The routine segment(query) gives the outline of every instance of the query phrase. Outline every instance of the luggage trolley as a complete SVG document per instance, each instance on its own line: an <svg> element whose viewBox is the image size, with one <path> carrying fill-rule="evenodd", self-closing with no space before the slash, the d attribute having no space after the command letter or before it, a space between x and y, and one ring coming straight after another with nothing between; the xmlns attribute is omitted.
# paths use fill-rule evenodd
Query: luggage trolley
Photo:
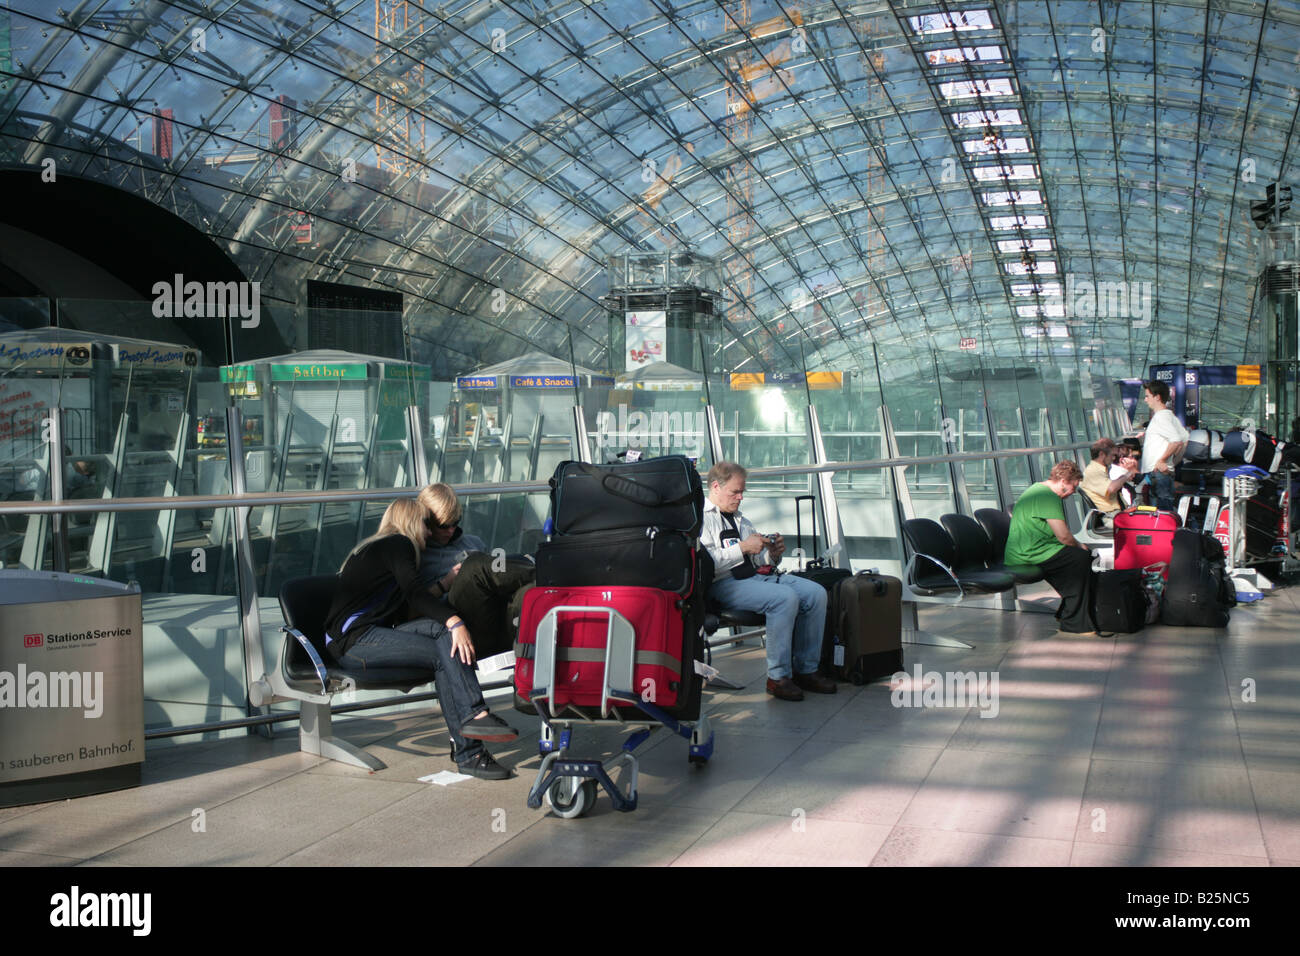
<svg viewBox="0 0 1300 956"><path fill-rule="evenodd" d="M694 765L704 765L713 754L714 736L708 717L702 714L697 721L679 721L633 692L636 642L634 627L616 609L576 605L562 605L550 608L537 625L533 688L528 698L543 720L538 749L544 758L527 800L529 808L540 809L544 795L554 813L563 818L576 818L587 812L596 800L599 784L609 795L615 809L626 813L637 809L638 761L633 751L654 733L656 722L689 741L688 759ZM608 621L603 680L598 717L570 703L554 714L559 616L573 613L605 615ZM613 721L634 732L624 743L619 754L607 761L566 757L575 724L600 722ZM654 720L626 720L619 703L633 705ZM626 766L626 790L620 789L610 774L620 766ZM693 666L695 661L683 660L682 666Z"/></svg>

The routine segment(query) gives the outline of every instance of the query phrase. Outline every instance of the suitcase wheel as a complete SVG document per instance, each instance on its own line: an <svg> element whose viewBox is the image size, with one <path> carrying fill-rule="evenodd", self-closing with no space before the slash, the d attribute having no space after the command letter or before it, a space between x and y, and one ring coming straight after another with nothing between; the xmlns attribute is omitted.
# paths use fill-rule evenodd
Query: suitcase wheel
<svg viewBox="0 0 1300 956"><path fill-rule="evenodd" d="M865 677L860 669L855 668L848 672L848 677L851 684L855 686L862 686L867 682Z"/></svg>
<svg viewBox="0 0 1300 956"><path fill-rule="evenodd" d="M707 764L708 760L708 757L701 755L693 755L688 756L689 762L693 765L701 767Z"/></svg>
<svg viewBox="0 0 1300 956"><path fill-rule="evenodd" d="M594 778L580 779L576 777L559 777L551 784L546 793L546 800L552 811L558 816L565 819L577 818L586 813L596 801L599 786Z"/></svg>

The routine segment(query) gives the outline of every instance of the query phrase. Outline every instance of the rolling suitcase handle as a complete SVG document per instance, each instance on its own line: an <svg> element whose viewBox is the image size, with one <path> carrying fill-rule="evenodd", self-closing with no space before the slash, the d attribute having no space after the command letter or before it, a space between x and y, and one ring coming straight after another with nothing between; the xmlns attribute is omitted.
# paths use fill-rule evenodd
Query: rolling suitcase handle
<svg viewBox="0 0 1300 956"><path fill-rule="evenodd" d="M813 503L810 509L812 524L811 536L812 538L813 556L811 560L804 559L804 569L811 567L821 567L817 548L816 512L814 495L799 495L794 499L796 511L795 515L796 521L796 546L802 553L801 510L801 502L808 501Z"/></svg>
<svg viewBox="0 0 1300 956"><path fill-rule="evenodd" d="M558 617L562 613L594 614L608 616L608 625L603 684L601 698L601 716L608 719L610 712L610 699L625 700L617 694L629 694L632 686L635 655L635 630L623 615L613 608L607 608L577 605L561 605L549 609L537 625L534 667L534 687L528 698L535 704L551 697L556 684L556 677ZM539 679L545 679L546 684L540 684ZM547 709L553 712L553 706Z"/></svg>

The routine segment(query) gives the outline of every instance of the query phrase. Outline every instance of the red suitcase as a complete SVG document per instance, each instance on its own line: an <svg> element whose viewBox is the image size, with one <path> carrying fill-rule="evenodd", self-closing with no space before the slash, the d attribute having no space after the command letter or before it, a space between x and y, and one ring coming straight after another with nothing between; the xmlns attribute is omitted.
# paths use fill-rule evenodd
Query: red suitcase
<svg viewBox="0 0 1300 956"><path fill-rule="evenodd" d="M1178 528L1177 515L1150 507L1139 507L1118 514L1114 520L1114 534L1115 570L1141 569L1163 563L1167 566L1172 560L1174 535Z"/></svg>
<svg viewBox="0 0 1300 956"><path fill-rule="evenodd" d="M630 686L617 687L618 662L611 664L611 691L630 692L664 710L690 708L692 695L698 708L699 688L690 654L683 667L683 634L685 617L678 594L648 587L594 585L575 587L535 587L525 594L516 646L515 686L518 696L528 702L536 686L548 686L550 675L535 672L538 660L546 657L538 648L539 627L543 641L555 628L554 680L545 710L558 717L570 706L605 712L606 648L613 634L616 653L624 620L633 632L634 654ZM557 608L580 608L559 611L548 622L548 613ZM616 702L610 705L630 709L629 702Z"/></svg>

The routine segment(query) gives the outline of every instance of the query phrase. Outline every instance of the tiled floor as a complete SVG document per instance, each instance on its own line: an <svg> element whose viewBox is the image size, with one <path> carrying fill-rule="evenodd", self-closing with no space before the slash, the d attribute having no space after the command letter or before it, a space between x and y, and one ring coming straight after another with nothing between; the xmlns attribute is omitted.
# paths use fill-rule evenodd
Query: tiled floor
<svg viewBox="0 0 1300 956"><path fill-rule="evenodd" d="M744 690L707 692L706 709L714 716L716 755L705 769L689 766L684 742L662 732L641 747L640 809L617 814L603 795L588 817L566 821L525 804L538 761L532 736L493 751L520 774L506 783L468 780L440 788L417 778L450 767L442 721L434 713L338 721L342 735L379 755L389 767L373 774L297 753L295 736L162 745L149 752L141 788L47 805L0 810L0 865L509 865L542 863L684 865L1296 865L1300 849L1300 587L1236 610L1225 632L1157 627L1117 641L1055 635L1051 616L968 609L926 608L923 627L974 643L972 651L907 645L907 671L997 675L998 697L954 706L895 707L888 681L789 704L764 694L762 650L752 644L720 652L714 662ZM580 751L614 752L622 737L606 728L576 733ZM517 725L535 733L536 720L515 715Z"/></svg>

